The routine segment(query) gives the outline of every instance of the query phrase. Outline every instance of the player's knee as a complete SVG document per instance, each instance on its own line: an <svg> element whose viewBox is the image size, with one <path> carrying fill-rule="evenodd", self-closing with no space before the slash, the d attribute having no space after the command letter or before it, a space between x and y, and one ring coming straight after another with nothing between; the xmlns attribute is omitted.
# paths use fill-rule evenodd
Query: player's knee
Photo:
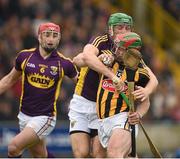
<svg viewBox="0 0 180 159"><path fill-rule="evenodd" d="M119 158L124 158L125 157L125 153L122 151L118 149L112 148L111 147L107 149L107 156L110 158L118 157Z"/></svg>
<svg viewBox="0 0 180 159"><path fill-rule="evenodd" d="M46 158L47 157L48 159L48 155L47 152L41 151L32 151L34 152L31 151L32 156L35 158Z"/></svg>
<svg viewBox="0 0 180 159"><path fill-rule="evenodd" d="M102 148L99 148L93 149L91 156L92 154L92 157L97 158L105 158L106 156L106 150L101 147Z"/></svg>
<svg viewBox="0 0 180 159"><path fill-rule="evenodd" d="M82 150L76 150L72 153L74 153L74 157L79 158L85 158L89 157L89 151L85 149L80 149Z"/></svg>
<svg viewBox="0 0 180 159"><path fill-rule="evenodd" d="M36 147L38 146L29 148L29 150L31 154L34 158L46 158L47 157L48 159L48 154L47 149L42 146L40 146Z"/></svg>
<svg viewBox="0 0 180 159"><path fill-rule="evenodd" d="M104 152L94 152L93 154L92 152L92 157L95 158L106 158L106 153Z"/></svg>
<svg viewBox="0 0 180 159"><path fill-rule="evenodd" d="M11 142L8 146L8 156L11 157L19 156L21 152L16 143L15 142Z"/></svg>

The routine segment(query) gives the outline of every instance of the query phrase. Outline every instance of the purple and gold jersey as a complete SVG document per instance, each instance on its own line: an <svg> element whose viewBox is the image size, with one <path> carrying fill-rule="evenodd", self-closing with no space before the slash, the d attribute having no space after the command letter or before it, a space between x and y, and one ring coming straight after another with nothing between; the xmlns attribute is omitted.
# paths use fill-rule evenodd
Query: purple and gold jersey
<svg viewBox="0 0 180 159"><path fill-rule="evenodd" d="M89 100L94 101L96 101L97 92L100 78L100 75L95 71L87 67L83 67L82 69L81 67L80 73L78 78L78 82L77 82L75 90L75 94L82 96ZM111 54L112 41L109 39L108 35L102 35L104 36L99 36L91 39L89 43L93 45L98 48L99 52L99 55L103 53L110 54Z"/></svg>
<svg viewBox="0 0 180 159"><path fill-rule="evenodd" d="M49 57L45 59L40 55L38 48L32 48L34 49L24 50L19 53L16 59L15 66L16 71L22 71L22 92L20 100L20 111L30 116L34 116L45 115L51 116L56 115L56 103L60 92L60 88L62 80L64 76L68 76L69 78L73 78L77 75L77 71L75 67L72 63L70 59L66 58L60 53L54 50Z"/></svg>

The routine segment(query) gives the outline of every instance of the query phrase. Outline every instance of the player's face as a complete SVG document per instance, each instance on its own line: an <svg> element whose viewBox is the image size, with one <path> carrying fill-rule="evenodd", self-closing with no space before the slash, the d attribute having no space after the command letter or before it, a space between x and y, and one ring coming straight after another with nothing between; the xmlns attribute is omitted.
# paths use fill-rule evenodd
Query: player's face
<svg viewBox="0 0 180 159"><path fill-rule="evenodd" d="M45 51L49 53L51 52L58 47L60 40L60 33L53 31L52 31L48 30L50 31L45 31L40 34L39 37L39 41L40 45Z"/></svg>
<svg viewBox="0 0 180 159"><path fill-rule="evenodd" d="M128 32L132 32L130 31L132 30L130 25L124 24L120 24L122 25L116 25L113 27L114 37L115 39L118 34L123 34Z"/></svg>

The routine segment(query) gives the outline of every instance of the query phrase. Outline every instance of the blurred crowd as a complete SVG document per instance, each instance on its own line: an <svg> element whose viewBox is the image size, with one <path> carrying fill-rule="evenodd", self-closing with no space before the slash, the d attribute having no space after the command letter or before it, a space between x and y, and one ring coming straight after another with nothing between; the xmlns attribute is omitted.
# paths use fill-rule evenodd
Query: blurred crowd
<svg viewBox="0 0 180 159"><path fill-rule="evenodd" d="M178 21L180 21L180 1L178 0L155 0L170 14Z"/></svg>
<svg viewBox="0 0 180 159"><path fill-rule="evenodd" d="M37 46L37 27L41 22L50 21L59 24L61 27L62 33L62 37L59 48L60 52L69 57L72 58L80 52L81 52L83 47L89 40L92 35L102 34L107 31L107 20L111 12L112 5L116 5L115 0L103 1L102 5L96 5L93 0L63 0L59 1L55 0L45 0L41 1L33 0L0 0L0 79L11 70L17 53L23 49L26 49ZM151 105L149 113L146 115L145 120L150 121L157 120L159 121L180 122L180 109L178 100L180 99L180 92L175 83L174 78L167 61L163 66L157 57L151 44L144 44L142 50L143 58L146 63L153 71L156 75L159 81L159 85L155 93L151 97ZM21 89L21 84L19 81L14 87L2 95L0 97L0 120L15 120L19 107L19 100ZM67 119L68 106L74 90L74 84L67 79L63 83L58 103L58 119L61 120ZM124 12L120 8L119 12Z"/></svg>

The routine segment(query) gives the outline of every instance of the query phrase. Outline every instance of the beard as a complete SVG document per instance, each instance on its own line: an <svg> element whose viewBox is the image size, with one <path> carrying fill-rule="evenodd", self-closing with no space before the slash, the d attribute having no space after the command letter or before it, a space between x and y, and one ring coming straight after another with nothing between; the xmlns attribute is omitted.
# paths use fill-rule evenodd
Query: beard
<svg viewBox="0 0 180 159"><path fill-rule="evenodd" d="M50 45L40 44L43 49L48 53L50 53L56 49L58 47L56 46Z"/></svg>
<svg viewBox="0 0 180 159"><path fill-rule="evenodd" d="M44 50L48 53L50 53L56 49L57 48L53 48L43 47Z"/></svg>

